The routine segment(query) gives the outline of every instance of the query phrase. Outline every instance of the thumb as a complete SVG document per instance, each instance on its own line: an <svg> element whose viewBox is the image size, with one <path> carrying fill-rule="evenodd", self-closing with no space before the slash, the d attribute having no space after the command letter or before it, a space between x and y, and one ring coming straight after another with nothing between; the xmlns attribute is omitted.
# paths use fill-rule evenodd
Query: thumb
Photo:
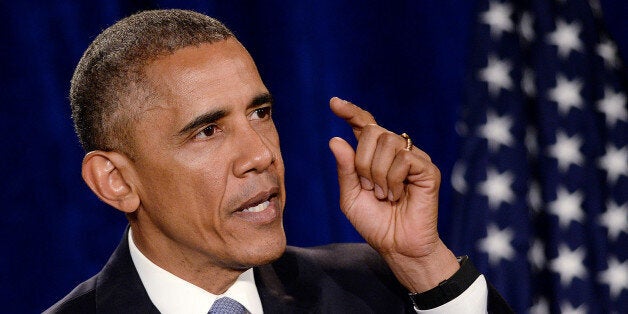
<svg viewBox="0 0 628 314"><path fill-rule="evenodd" d="M348 143L343 139L339 137L334 137L329 142L329 146L336 160L337 166L338 178L340 190L341 206L346 200L355 198L360 190L360 182L355 167L355 152L349 143ZM350 196L355 193L354 197Z"/></svg>

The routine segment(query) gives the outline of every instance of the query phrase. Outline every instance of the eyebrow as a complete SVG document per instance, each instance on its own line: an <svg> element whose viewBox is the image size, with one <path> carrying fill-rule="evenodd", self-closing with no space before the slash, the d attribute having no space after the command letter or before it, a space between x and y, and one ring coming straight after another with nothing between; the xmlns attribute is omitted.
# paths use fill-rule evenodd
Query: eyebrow
<svg viewBox="0 0 628 314"><path fill-rule="evenodd" d="M183 127L178 133L179 136L183 135L204 125L208 125L214 123L219 120L223 118L229 114L229 110L220 109L208 112L197 117ZM258 107L264 104L272 104L274 100L271 94L267 92L258 95L253 98L251 102L247 105L246 110Z"/></svg>
<svg viewBox="0 0 628 314"><path fill-rule="evenodd" d="M271 106L274 102L274 98L269 92L265 92L258 95L254 97L250 104L247 107L247 109L258 107L264 104L271 104Z"/></svg>

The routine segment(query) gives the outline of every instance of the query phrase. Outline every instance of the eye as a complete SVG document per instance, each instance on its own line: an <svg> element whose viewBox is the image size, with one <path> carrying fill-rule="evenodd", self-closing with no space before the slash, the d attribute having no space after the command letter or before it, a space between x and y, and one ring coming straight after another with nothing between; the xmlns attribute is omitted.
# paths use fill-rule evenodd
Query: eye
<svg viewBox="0 0 628 314"><path fill-rule="evenodd" d="M202 139L210 137L216 133L217 126L213 124L207 126L197 133L194 137L194 139Z"/></svg>
<svg viewBox="0 0 628 314"><path fill-rule="evenodd" d="M272 113L272 110L270 106L266 106L268 107L262 107L254 110L252 113L251 119L255 120L260 119L265 119L270 117Z"/></svg>

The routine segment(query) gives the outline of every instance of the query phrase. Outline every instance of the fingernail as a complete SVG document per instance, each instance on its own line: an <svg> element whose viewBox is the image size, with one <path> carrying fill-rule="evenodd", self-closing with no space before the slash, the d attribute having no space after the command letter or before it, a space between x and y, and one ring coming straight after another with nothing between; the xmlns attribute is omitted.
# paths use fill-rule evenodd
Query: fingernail
<svg viewBox="0 0 628 314"><path fill-rule="evenodd" d="M375 195L378 199L382 199L386 197L385 196L382 188L375 184L374 189Z"/></svg>
<svg viewBox="0 0 628 314"><path fill-rule="evenodd" d="M394 202L394 196L391 190L389 190L388 195L388 200L392 202L393 200Z"/></svg>
<svg viewBox="0 0 628 314"><path fill-rule="evenodd" d="M363 177L360 177L360 181L362 188L363 188L367 190L372 190L373 188L373 184L367 179Z"/></svg>
<svg viewBox="0 0 628 314"><path fill-rule="evenodd" d="M336 98L346 104L350 102L348 101L336 96Z"/></svg>

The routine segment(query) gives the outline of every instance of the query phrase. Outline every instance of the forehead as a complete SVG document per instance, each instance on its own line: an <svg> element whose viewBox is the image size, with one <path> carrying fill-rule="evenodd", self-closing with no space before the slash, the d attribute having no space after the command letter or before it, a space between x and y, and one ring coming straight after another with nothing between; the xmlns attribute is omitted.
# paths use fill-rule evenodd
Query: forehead
<svg viewBox="0 0 628 314"><path fill-rule="evenodd" d="M145 78L155 99L146 111L158 108L178 111L180 114L209 109L206 107L229 106L249 102L251 98L266 90L252 59L246 50L237 40L231 38L219 42L188 47L180 49L171 54L157 59L146 66L145 71Z"/></svg>
<svg viewBox="0 0 628 314"><path fill-rule="evenodd" d="M146 79L158 95L167 98L176 98L182 100L195 96L211 97L228 97L222 93L231 91L233 96L246 94L248 88L260 88L263 84L252 59L246 50L237 40L231 38L211 44L203 44L180 49L171 54L157 59L146 66L145 71Z"/></svg>

